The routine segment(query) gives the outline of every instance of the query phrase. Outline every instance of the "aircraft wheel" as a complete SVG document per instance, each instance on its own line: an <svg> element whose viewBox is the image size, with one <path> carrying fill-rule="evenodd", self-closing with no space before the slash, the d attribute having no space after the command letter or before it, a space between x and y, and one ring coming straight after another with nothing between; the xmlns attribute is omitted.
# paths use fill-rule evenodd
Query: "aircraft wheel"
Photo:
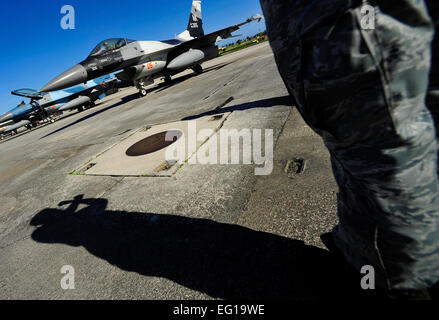
<svg viewBox="0 0 439 320"><path fill-rule="evenodd" d="M139 92L142 97L144 97L148 94L147 93L146 89L141 89Z"/></svg>
<svg viewBox="0 0 439 320"><path fill-rule="evenodd" d="M199 75L203 73L203 69L201 65L199 64L197 65L193 68L193 69L196 74Z"/></svg>

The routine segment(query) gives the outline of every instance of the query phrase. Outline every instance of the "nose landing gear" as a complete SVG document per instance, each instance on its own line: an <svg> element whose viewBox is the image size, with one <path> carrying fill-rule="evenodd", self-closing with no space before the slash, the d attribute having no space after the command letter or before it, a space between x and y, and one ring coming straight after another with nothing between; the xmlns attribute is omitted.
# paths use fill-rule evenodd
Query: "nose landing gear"
<svg viewBox="0 0 439 320"><path fill-rule="evenodd" d="M143 97L145 97L147 94L147 89L146 91L147 86L152 84L155 82L149 77L145 77L147 78L142 78L135 81L136 88L139 90L139 94Z"/></svg>

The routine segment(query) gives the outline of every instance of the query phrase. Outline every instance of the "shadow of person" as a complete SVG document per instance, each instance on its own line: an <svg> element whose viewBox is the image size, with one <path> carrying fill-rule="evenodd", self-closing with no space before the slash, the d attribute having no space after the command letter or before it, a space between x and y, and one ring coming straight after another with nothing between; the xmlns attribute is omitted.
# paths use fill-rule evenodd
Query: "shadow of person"
<svg viewBox="0 0 439 320"><path fill-rule="evenodd" d="M359 292L360 280L349 283L343 270L327 251L311 246L307 246L303 242L268 233L255 231L241 226L219 223L209 220L188 218L180 216L106 210L107 199L86 199L78 195L73 201L61 202L60 206L70 205L65 209L44 209L31 220L31 225L37 227L32 234L32 240L43 243L60 243L72 246L83 246L92 254L107 261L123 270L136 272L141 275L167 278L179 284L216 298L235 299L335 299L355 298Z"/></svg>

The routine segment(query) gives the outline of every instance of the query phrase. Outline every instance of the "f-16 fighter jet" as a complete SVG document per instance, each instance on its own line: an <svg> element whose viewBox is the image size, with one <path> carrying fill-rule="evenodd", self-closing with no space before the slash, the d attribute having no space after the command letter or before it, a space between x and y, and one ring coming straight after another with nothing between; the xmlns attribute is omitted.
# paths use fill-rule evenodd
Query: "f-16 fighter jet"
<svg viewBox="0 0 439 320"><path fill-rule="evenodd" d="M109 92L114 90L118 80L110 75L107 75L80 85L74 86L70 88L49 93L40 93L35 90L29 89L22 89L11 92L14 95L29 98L30 104L23 103L14 108L0 117L0 135L12 132L16 132L17 129L25 126L29 129L36 127L38 122L50 119L52 115L68 110L75 109L82 111L87 106L94 106L94 102L98 99L102 98Z"/></svg>
<svg viewBox="0 0 439 320"><path fill-rule="evenodd" d="M133 82L143 97L147 94L146 87L154 82L154 79L164 77L166 82L170 82L173 75L190 68L198 74L202 73L201 62L218 57L218 47L214 45L218 41L231 37L233 32L237 31L241 26L256 20L260 21L263 17L259 15L249 19L245 22L207 35L203 32L201 9L201 1L193 1L189 22L187 30L177 36L173 40L163 41L138 41L121 38L115 38L102 41L92 51L88 58L60 75L44 86L41 91L48 92L69 87L103 75L123 70L115 75L121 80Z"/></svg>

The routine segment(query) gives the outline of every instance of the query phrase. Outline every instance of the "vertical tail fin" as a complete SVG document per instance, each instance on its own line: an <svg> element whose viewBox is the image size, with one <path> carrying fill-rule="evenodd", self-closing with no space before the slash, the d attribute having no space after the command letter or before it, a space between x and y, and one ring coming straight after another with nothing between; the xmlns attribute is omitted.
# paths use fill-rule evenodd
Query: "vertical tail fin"
<svg viewBox="0 0 439 320"><path fill-rule="evenodd" d="M191 12L187 29L182 33L177 36L176 35L176 39L183 41L188 41L192 39L197 38L204 36L204 32L203 28L202 19L201 0L194 0L192 4Z"/></svg>
<svg viewBox="0 0 439 320"><path fill-rule="evenodd" d="M194 0L192 4L191 12L187 29L188 30L191 37L196 38L204 36L204 32L202 22L202 18L201 1L199 0Z"/></svg>

